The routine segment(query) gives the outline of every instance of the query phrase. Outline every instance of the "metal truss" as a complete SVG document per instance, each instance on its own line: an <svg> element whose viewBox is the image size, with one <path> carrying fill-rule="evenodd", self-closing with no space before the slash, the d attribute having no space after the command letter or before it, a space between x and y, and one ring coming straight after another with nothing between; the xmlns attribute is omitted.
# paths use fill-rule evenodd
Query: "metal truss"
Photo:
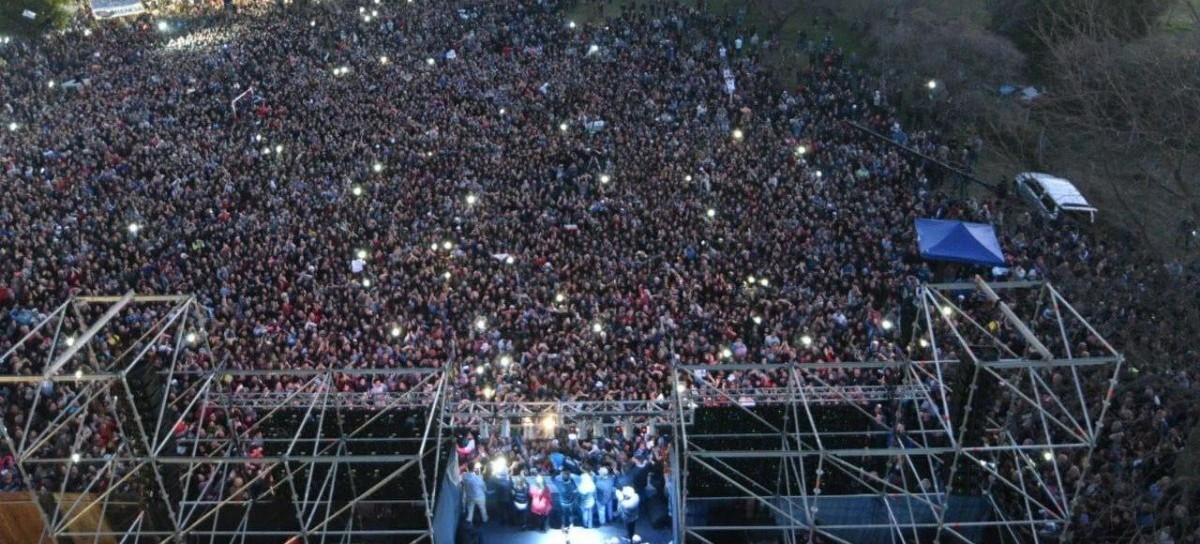
<svg viewBox="0 0 1200 544"><path fill-rule="evenodd" d="M191 296L138 296L131 292L119 297L77 297L39 318L20 341L0 357L0 368L24 368L24 372L0 376L0 383L35 390L22 428L10 419L0 420L0 436L27 482L33 484L47 537L106 542L355 542L386 535L393 541L415 541L430 537L442 439L437 419L448 385L440 369L249 369L217 359L206 328L208 311ZM365 394L336 391L337 380L347 376L403 385L402 392ZM102 448L89 441L96 426L121 438ZM406 523L390 522L398 511L419 513ZM237 390L245 383L269 384L252 392Z"/></svg>
<svg viewBox="0 0 1200 544"><path fill-rule="evenodd" d="M676 428L671 484L676 487L676 541L710 542L730 532L782 531L786 542L952 542L1069 540L1074 507L1116 385L1122 357L1048 282L987 283L977 277L974 282L923 285L906 304L911 339L905 360L819 363L675 365L676 422L699 401L708 406L727 406L725 428L694 415L695 424L681 424ZM750 391L729 390L711 376L746 372L787 373L780 387ZM730 505L751 503L773 523L729 523L704 518L704 504ZM855 370L870 370L886 377L868 386L844 378Z"/></svg>

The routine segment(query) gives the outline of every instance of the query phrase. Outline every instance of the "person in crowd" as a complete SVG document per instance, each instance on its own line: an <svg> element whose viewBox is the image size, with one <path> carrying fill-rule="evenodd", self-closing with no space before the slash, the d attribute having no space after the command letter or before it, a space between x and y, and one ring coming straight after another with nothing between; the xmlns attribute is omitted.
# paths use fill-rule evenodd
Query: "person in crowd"
<svg viewBox="0 0 1200 544"><path fill-rule="evenodd" d="M512 508L515 515L515 523L521 531L529 528L530 492L530 487L526 477L524 471L520 471L513 479Z"/></svg>
<svg viewBox="0 0 1200 544"><path fill-rule="evenodd" d="M481 474L481 466L477 461L473 468L464 475L462 480L463 484L463 495L466 506L466 522L472 523L475 510L478 509L483 523L487 523L488 519L488 515L486 503L487 499L487 486Z"/></svg>
<svg viewBox="0 0 1200 544"><path fill-rule="evenodd" d="M585 469L578 477L578 500L581 517L581 523L584 528L593 528L593 518L596 507L597 487L590 470Z"/></svg>
<svg viewBox="0 0 1200 544"><path fill-rule="evenodd" d="M615 497L615 488L614 477L610 474L608 466L601 466L598 470L595 480L598 522L602 526L606 524L615 517L616 512L614 503Z"/></svg>
<svg viewBox="0 0 1200 544"><path fill-rule="evenodd" d="M639 517L640 501L640 497L632 486L625 486L617 492L616 496L619 507L619 514L626 531L626 537L632 540L636 532L636 525Z"/></svg>
<svg viewBox="0 0 1200 544"><path fill-rule="evenodd" d="M544 476L538 475L530 486L530 513L534 518L534 524L544 533L549 530L552 505L551 491Z"/></svg>

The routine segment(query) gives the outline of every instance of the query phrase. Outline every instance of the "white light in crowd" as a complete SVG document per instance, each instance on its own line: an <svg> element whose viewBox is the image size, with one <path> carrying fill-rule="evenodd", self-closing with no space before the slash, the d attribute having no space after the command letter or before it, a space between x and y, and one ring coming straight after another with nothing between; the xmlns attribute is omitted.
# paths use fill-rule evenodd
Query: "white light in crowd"
<svg viewBox="0 0 1200 544"><path fill-rule="evenodd" d="M953 309L949 306L941 306L940 311L941 315L944 316L948 317L953 313Z"/></svg>
<svg viewBox="0 0 1200 544"><path fill-rule="evenodd" d="M937 84L936 80L931 80L927 83L927 87L931 90L932 90L936 89L937 85Z"/></svg>
<svg viewBox="0 0 1200 544"><path fill-rule="evenodd" d="M691 175L686 175L684 179L685 179L686 182L691 182L693 178L692 177Z"/></svg>
<svg viewBox="0 0 1200 544"><path fill-rule="evenodd" d="M500 358L499 363L502 367L506 367L512 363L512 359L509 355L505 355Z"/></svg>
<svg viewBox="0 0 1200 544"><path fill-rule="evenodd" d="M494 390L490 387L485 387L482 392L485 399L489 399L489 400L493 397L494 393Z"/></svg>
<svg viewBox="0 0 1200 544"><path fill-rule="evenodd" d="M366 15L363 17L364 21L365 22L370 22L372 18L370 15Z"/></svg>
<svg viewBox="0 0 1200 544"><path fill-rule="evenodd" d="M757 280L755 276L751 275L747 277L747 282L752 284L756 283Z"/></svg>
<svg viewBox="0 0 1200 544"><path fill-rule="evenodd" d="M431 250L435 251L438 249L438 245L435 241L435 243L431 244Z"/></svg>
<svg viewBox="0 0 1200 544"><path fill-rule="evenodd" d="M399 326L393 326L390 331L391 336L394 337L399 337L401 334L401 330Z"/></svg>
<svg viewBox="0 0 1200 544"><path fill-rule="evenodd" d="M263 148L262 153L264 155L269 155L271 152L271 150L269 146Z"/></svg>
<svg viewBox="0 0 1200 544"><path fill-rule="evenodd" d="M363 189L359 186L354 186L351 191L354 196L361 196L363 192Z"/></svg>
<svg viewBox="0 0 1200 544"><path fill-rule="evenodd" d="M371 16L373 17L377 17L378 15L378 11L376 10L372 10L371 12ZM378 3L377 1L376 3Z"/></svg>
<svg viewBox="0 0 1200 544"><path fill-rule="evenodd" d="M556 302L561 303L565 301L566 299L565 295L561 293L559 293L555 295L555 300Z"/></svg>
<svg viewBox="0 0 1200 544"><path fill-rule="evenodd" d="M823 175L823 173L819 170L818 169L815 173L815 177L817 178L821 178Z"/></svg>
<svg viewBox="0 0 1200 544"><path fill-rule="evenodd" d="M51 80L51 81L48 82L48 87L52 89L53 88L55 87L55 82Z"/></svg>
<svg viewBox="0 0 1200 544"><path fill-rule="evenodd" d="M454 247L452 242L448 241L444 241L442 245L443 249L447 251L451 250Z"/></svg>
<svg viewBox="0 0 1200 544"><path fill-rule="evenodd" d="M363 259L365 260L367 256L367 251L363 249L360 249L356 251L356 257L359 259Z"/></svg>
<svg viewBox="0 0 1200 544"><path fill-rule="evenodd" d="M741 140L744 136L744 132L740 129L735 129L732 134L732 137L736 140Z"/></svg>
<svg viewBox="0 0 1200 544"><path fill-rule="evenodd" d="M472 205L476 204L478 199L476 195L472 194L468 194L466 198L466 201L468 205Z"/></svg>
<svg viewBox="0 0 1200 544"><path fill-rule="evenodd" d="M91 36L92 32L91 29L84 29L83 33L85 37Z"/></svg>
<svg viewBox="0 0 1200 544"><path fill-rule="evenodd" d="M389 60L390 59L386 56L381 56L380 59L380 63L385 65L388 64Z"/></svg>
<svg viewBox="0 0 1200 544"><path fill-rule="evenodd" d="M198 339L198 335L197 334L193 332L189 332L186 336L186 341L190 344L194 344L196 343Z"/></svg>
<svg viewBox="0 0 1200 544"><path fill-rule="evenodd" d="M568 125L565 123L561 123L559 126L560 131L564 131L564 132L568 129Z"/></svg>
<svg viewBox="0 0 1200 544"><path fill-rule="evenodd" d="M798 146L796 150L797 154L802 155L806 154L807 150L806 146L802 145Z"/></svg>
<svg viewBox="0 0 1200 544"><path fill-rule="evenodd" d="M506 114L506 109L504 108L500 108L499 110L499 114L502 115L502 116Z"/></svg>
<svg viewBox="0 0 1200 544"><path fill-rule="evenodd" d="M547 434L553 433L556 425L556 421L554 415L548 415L543 418L541 423L543 428Z"/></svg>
<svg viewBox="0 0 1200 544"><path fill-rule="evenodd" d="M483 331L487 329L487 322L485 318L481 317L476 319L475 326L477 330Z"/></svg>
<svg viewBox="0 0 1200 544"><path fill-rule="evenodd" d="M157 23L157 27L159 31L165 32L169 30L169 24L165 21L160 21Z"/></svg>
<svg viewBox="0 0 1200 544"><path fill-rule="evenodd" d="M315 20L311 20L310 23L310 27L314 27L316 26L316 22Z"/></svg>
<svg viewBox="0 0 1200 544"><path fill-rule="evenodd" d="M277 144L274 149L276 154L281 154L283 151L283 145L281 144Z"/></svg>
<svg viewBox="0 0 1200 544"><path fill-rule="evenodd" d="M811 346L814 340L810 337L812 336L805 335L801 337L801 343L805 346Z"/></svg>
<svg viewBox="0 0 1200 544"><path fill-rule="evenodd" d="M15 122L10 122L8 125L8 130L11 131L16 131L19 127L19 125Z"/></svg>
<svg viewBox="0 0 1200 544"><path fill-rule="evenodd" d="M920 338L918 344L919 342L920 347L925 348L929 347L929 342L924 338Z"/></svg>
<svg viewBox="0 0 1200 544"><path fill-rule="evenodd" d="M753 316L752 321L757 325L761 324L762 320L763 319L759 316Z"/></svg>
<svg viewBox="0 0 1200 544"><path fill-rule="evenodd" d="M723 348L721 351L721 357L726 359L731 357L732 355L732 351L728 348Z"/></svg>
<svg viewBox="0 0 1200 544"><path fill-rule="evenodd" d="M72 453L71 457L71 461L74 463L79 463L81 460L81 456L80 454L76 452L77 453Z"/></svg>
<svg viewBox="0 0 1200 544"><path fill-rule="evenodd" d="M370 287L371 285L371 281L368 279L363 279L362 282L362 286L365 287Z"/></svg>
<svg viewBox="0 0 1200 544"><path fill-rule="evenodd" d="M511 265L515 263L515 258L510 255L505 258L505 263L509 265Z"/></svg>
<svg viewBox="0 0 1200 544"><path fill-rule="evenodd" d="M1048 462L1052 460L1053 460L1054 456L1052 452L1048 450L1042 453L1043 460Z"/></svg>
<svg viewBox="0 0 1200 544"><path fill-rule="evenodd" d="M452 276L451 272L450 271L446 271L445 273L444 271L443 278L446 280L450 280Z"/></svg>
<svg viewBox="0 0 1200 544"><path fill-rule="evenodd" d="M377 173L382 171L383 170L383 166L382 164L377 162L378 163L374 163L372 167L373 171Z"/></svg>
<svg viewBox="0 0 1200 544"><path fill-rule="evenodd" d="M884 330L890 330L894 328L894 323L889 319L886 319L882 320L881 325Z"/></svg>
<svg viewBox="0 0 1200 544"><path fill-rule="evenodd" d="M592 324L591 328L594 333L599 333L603 331L603 326L601 323L597 322Z"/></svg>
<svg viewBox="0 0 1200 544"><path fill-rule="evenodd" d="M681 383L677 385L677 391L680 393L684 393L687 391L687 387L685 384Z"/></svg>
<svg viewBox="0 0 1200 544"><path fill-rule="evenodd" d="M435 59L431 57L430 57L426 59L426 63L431 66L435 64Z"/></svg>
<svg viewBox="0 0 1200 544"><path fill-rule="evenodd" d="M75 338L72 336L68 336L65 340L65 342L68 347L72 347L73 346L75 342Z"/></svg>
<svg viewBox="0 0 1200 544"><path fill-rule="evenodd" d="M82 369L77 369L74 375L77 380L82 378L83 377L83 373Z"/></svg>
<svg viewBox="0 0 1200 544"><path fill-rule="evenodd" d="M256 142L258 142L262 140L263 138L261 134L256 134L254 138Z"/></svg>
<svg viewBox="0 0 1200 544"><path fill-rule="evenodd" d="M765 287L769 286L769 280L766 278L761 278L759 281L760 286Z"/></svg>
<svg viewBox="0 0 1200 544"><path fill-rule="evenodd" d="M598 45L593 44L589 47L588 54L593 54L598 53L599 49Z"/></svg>
<svg viewBox="0 0 1200 544"><path fill-rule="evenodd" d="M140 229L141 228L139 224L135 223L129 223L128 228L129 232L132 233L136 234Z"/></svg>
<svg viewBox="0 0 1200 544"><path fill-rule="evenodd" d="M504 456L500 456L493 459L490 463L490 467L493 474L503 472L507 467L507 461Z"/></svg>
<svg viewBox="0 0 1200 544"><path fill-rule="evenodd" d="M611 179L611 177L607 174L603 174L599 177L599 181L603 184L607 184Z"/></svg>
<svg viewBox="0 0 1200 544"><path fill-rule="evenodd" d="M706 214L708 218L715 218L715 217L717 213L715 209L711 208L707 209Z"/></svg>
<svg viewBox="0 0 1200 544"><path fill-rule="evenodd" d="M573 21L569 21L568 26L568 27L572 29L576 28L577 24Z"/></svg>
<svg viewBox="0 0 1200 544"><path fill-rule="evenodd" d="M380 1L382 0L373 0L373 3L376 4L380 4Z"/></svg>

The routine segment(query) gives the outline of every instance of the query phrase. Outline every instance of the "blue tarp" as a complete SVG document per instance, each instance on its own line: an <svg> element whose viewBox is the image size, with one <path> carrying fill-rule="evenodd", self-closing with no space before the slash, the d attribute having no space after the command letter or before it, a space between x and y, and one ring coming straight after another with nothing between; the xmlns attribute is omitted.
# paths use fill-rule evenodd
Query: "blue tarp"
<svg viewBox="0 0 1200 544"><path fill-rule="evenodd" d="M1002 266L1007 265L993 227L989 224L971 223L947 220L925 219L916 219L916 229L921 256L926 259L957 262L977 265Z"/></svg>

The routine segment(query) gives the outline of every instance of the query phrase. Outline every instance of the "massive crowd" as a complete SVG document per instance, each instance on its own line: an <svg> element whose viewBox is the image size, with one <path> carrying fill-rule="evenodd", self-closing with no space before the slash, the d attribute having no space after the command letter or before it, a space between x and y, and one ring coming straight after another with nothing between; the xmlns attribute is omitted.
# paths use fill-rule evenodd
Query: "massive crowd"
<svg viewBox="0 0 1200 544"><path fill-rule="evenodd" d="M21 337L35 320L73 294L196 293L211 316L204 345L185 360L196 369L209 368L219 352L235 369L456 367L456 397L499 401L657 398L670 395L674 362L901 360L911 347L895 327L913 285L935 274L916 254L913 220L922 216L996 222L1009 263L995 278L1047 278L1083 299L1082 310L1111 342L1134 355L1143 377L1116 400L1112 425L1092 462L1080 525L1099 536L1159 528L1172 538L1197 538L1181 488L1164 481L1193 421L1195 342L1196 271L1138 260L1125 246L1070 223L1044 224L1017 202L991 195L963 202L943 194L920 162L847 126L849 119L890 134L901 117L888 78L850 67L832 40L813 41L814 61L795 88L779 91L757 55L779 42L750 40L736 23L670 1L624 10L599 25L570 23L555 1L482 1L243 6L238 15L194 7L190 17L146 16L0 45L3 60L0 219L0 352ZM5 424L19 435L36 398L51 415L70 400L73 388L0 385ZM67 437L44 444L50 457L67 458L82 434L90 458L119 448L119 419L93 414ZM784 371L696 375L728 390L769 388L787 380ZM10 456L1 461L0 489L56 487L60 473L20 474ZM142 314L94 343L110 355L129 343L157 317ZM343 391L384 392L411 388L417 381L343 377L336 385ZM24 347L0 372L34 375L48 357L45 344ZM269 376L225 383L231 391L295 390L299 379ZM914 134L921 148L969 160L975 151L930 133ZM813 380L849 386L897 383L893 373L845 373ZM220 433L229 414L208 415L181 429L180 437ZM1097 512L1115 498L1124 508L1111 515Z"/></svg>

